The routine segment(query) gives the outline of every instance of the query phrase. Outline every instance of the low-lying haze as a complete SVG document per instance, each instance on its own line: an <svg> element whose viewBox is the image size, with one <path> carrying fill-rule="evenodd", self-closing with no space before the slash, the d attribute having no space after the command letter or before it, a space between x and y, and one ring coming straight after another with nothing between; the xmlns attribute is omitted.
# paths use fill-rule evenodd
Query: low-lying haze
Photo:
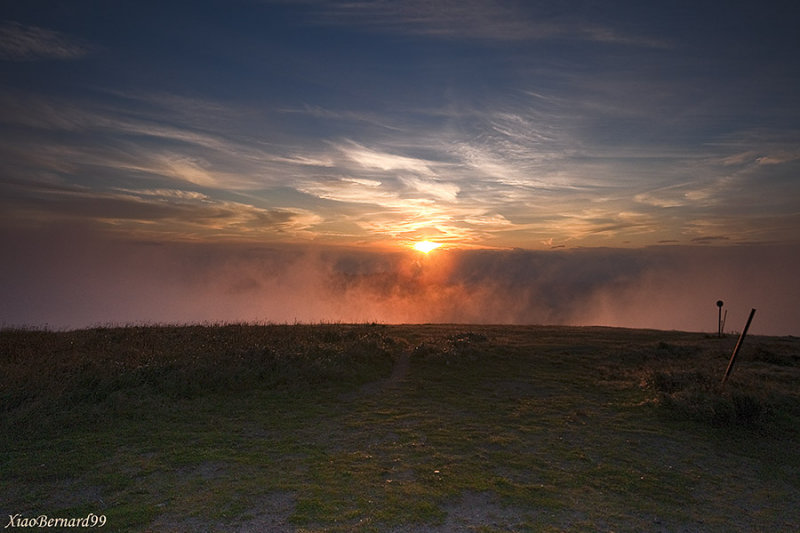
<svg viewBox="0 0 800 533"><path fill-rule="evenodd" d="M416 251L381 251L298 245L266 246L239 244L126 242L74 230L5 234L2 248L17 250L0 265L0 289L4 295L0 310L0 325L28 325L70 328L109 324L218 322L231 321L290 323L327 321L401 323L427 322L600 325L716 332L718 299L724 300L728 311L726 331L741 330L751 307L758 308L751 332L765 334L800 334L797 312L800 290L794 267L800 259L798 247L759 245L721 248L664 246L637 249L517 250L436 250L427 255Z"/></svg>

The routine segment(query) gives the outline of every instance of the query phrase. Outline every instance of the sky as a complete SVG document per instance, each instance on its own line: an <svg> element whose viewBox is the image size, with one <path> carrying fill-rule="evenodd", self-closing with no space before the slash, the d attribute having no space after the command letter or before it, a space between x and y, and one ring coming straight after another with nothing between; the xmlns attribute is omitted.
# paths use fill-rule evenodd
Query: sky
<svg viewBox="0 0 800 533"><path fill-rule="evenodd" d="M105 324L217 321L296 322L338 321L574 324L717 331L717 299L730 311L727 329L740 330L751 308L759 308L752 329L765 334L800 334L800 284L795 273L800 254L800 75L797 8L789 2L651 2L428 0L251 0L205 1L5 0L0 8L0 249L0 325L66 328ZM426 255L411 247L422 239L443 245Z"/></svg>

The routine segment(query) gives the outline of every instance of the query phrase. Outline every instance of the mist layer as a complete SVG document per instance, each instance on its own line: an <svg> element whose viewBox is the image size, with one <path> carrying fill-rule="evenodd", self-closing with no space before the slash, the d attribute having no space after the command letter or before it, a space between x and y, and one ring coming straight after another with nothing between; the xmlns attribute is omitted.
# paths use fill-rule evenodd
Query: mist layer
<svg viewBox="0 0 800 533"><path fill-rule="evenodd" d="M759 309L750 332L764 334L800 334L797 307L800 285L793 270L800 256L797 246L677 247L668 246L633 249L600 248L544 251L514 250L438 250L427 255L412 251L379 251L350 248L199 243L171 243L118 241L75 230L58 232L17 232L2 235L4 250L14 250L0 265L0 287L4 296L0 308L0 325L73 328L110 324L228 322L274 322L484 323L507 324L595 325L716 332L717 326L717 300L723 300L728 313L726 331L740 330L751 308Z"/></svg>

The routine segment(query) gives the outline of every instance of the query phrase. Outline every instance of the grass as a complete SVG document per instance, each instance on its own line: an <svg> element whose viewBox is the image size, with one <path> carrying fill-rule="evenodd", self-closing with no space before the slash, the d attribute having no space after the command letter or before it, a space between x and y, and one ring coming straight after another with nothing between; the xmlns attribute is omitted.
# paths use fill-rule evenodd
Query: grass
<svg viewBox="0 0 800 533"><path fill-rule="evenodd" d="M748 337L728 384L719 385L735 340L693 333L597 328L420 325L416 326L341 325L128 327L59 332L28 330L0 330L0 481L0 515L68 517L105 513L112 531L401 531L423 529L431 531L794 531L800 520L800 453L796 449L800 416L800 341L794 338Z"/></svg>

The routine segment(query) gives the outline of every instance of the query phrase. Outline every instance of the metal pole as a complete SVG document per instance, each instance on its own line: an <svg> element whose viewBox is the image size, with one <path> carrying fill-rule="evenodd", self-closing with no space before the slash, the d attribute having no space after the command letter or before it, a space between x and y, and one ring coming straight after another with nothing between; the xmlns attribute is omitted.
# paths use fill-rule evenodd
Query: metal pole
<svg viewBox="0 0 800 533"><path fill-rule="evenodd" d="M734 365L735 359L740 349L748 330L756 310L755 308L752 308L749 317L743 330L738 340L733 352L724 376L722 380L722 385L725 384L729 376L732 371Z"/></svg>

